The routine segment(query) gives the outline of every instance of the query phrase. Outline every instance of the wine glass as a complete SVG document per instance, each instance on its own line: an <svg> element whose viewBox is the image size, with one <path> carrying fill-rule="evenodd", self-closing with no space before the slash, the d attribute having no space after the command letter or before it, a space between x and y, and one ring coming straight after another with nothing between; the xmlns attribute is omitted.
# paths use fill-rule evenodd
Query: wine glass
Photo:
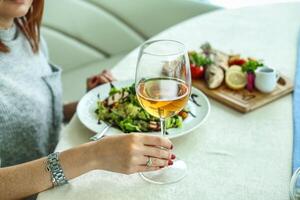
<svg viewBox="0 0 300 200"><path fill-rule="evenodd" d="M299 168L295 170L291 179L290 186L290 196L291 200L300 200L300 168Z"/></svg>
<svg viewBox="0 0 300 200"><path fill-rule="evenodd" d="M141 47L138 58L136 71L135 82L136 95L142 107L151 115L160 119L161 136L165 136L167 135L165 122L166 118L171 117L179 113L187 103L190 95L191 87L191 79L190 66L187 51L184 44L173 40L155 40L144 43ZM141 176L147 181L154 183L161 184L173 183L182 179L186 174L187 168L185 162L177 158L173 161L173 165L156 171L140 173Z"/></svg>

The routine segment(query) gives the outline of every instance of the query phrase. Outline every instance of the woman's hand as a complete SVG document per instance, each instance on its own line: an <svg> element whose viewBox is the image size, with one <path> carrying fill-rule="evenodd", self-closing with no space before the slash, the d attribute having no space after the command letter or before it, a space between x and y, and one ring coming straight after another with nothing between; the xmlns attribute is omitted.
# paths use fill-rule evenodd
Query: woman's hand
<svg viewBox="0 0 300 200"><path fill-rule="evenodd" d="M94 76L88 78L87 81L87 91L88 91L94 88L99 85L109 82L111 82L117 80L113 77L111 72L107 70L103 70L101 73Z"/></svg>
<svg viewBox="0 0 300 200"><path fill-rule="evenodd" d="M146 171L150 171L157 170L166 166L174 164L173 163L172 159L175 159L175 155L170 152L173 146L170 140L168 139L156 136L135 133L135 134L120 135L112 136L108 136L92 144L94 148L94 153L95 165L97 169L101 169L120 173L129 174ZM151 167L146 165L150 156L152 163Z"/></svg>

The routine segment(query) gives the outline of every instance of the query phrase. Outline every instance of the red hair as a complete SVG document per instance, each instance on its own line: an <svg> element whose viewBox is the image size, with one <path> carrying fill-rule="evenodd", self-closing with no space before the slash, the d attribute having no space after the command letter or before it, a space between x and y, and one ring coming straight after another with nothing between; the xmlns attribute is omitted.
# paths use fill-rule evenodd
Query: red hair
<svg viewBox="0 0 300 200"><path fill-rule="evenodd" d="M38 52L39 48L40 36L40 26L41 24L44 7L44 0L33 0L32 4L28 12L25 16L18 18L14 19L16 24L27 38L34 53ZM9 52L9 48L4 44L3 44L0 39L0 52L5 52L5 53Z"/></svg>

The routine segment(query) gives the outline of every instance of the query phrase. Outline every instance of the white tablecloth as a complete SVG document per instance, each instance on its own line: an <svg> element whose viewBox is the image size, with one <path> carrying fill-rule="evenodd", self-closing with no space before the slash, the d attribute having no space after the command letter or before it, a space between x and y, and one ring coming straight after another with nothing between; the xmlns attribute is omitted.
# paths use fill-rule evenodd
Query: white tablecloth
<svg viewBox="0 0 300 200"><path fill-rule="evenodd" d="M289 200L288 189L291 173L291 157L293 133L292 124L292 109L291 94L275 102L248 114L241 114L217 102L211 100L212 107L210 115L206 123L188 135L174 140L176 154L186 161L188 168L188 176L179 183L167 185L155 185L144 181L137 175L123 175L101 171L93 171L71 181L69 185L47 191L40 194L38 200L59 199L97 199L114 200L155 199L164 200L171 199L192 200L196 199L209 200ZM160 34L155 38L165 38L179 40L187 45L188 49L198 49L203 42L208 41L216 48L226 51L231 51L258 58L262 58L266 64L279 70L293 80L296 61L296 43L300 25L300 3L289 3L256 7L219 11L194 18L169 29ZM85 128L75 116L64 131L57 150L63 150L88 141L92 133ZM121 80L134 78L137 50L134 50L113 69L113 74Z"/></svg>

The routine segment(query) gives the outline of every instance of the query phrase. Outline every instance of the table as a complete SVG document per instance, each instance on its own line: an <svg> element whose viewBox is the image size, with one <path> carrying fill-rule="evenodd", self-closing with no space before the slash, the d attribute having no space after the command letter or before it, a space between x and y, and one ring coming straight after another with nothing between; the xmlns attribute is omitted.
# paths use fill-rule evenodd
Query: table
<svg viewBox="0 0 300 200"><path fill-rule="evenodd" d="M188 166L188 173L185 179L175 184L165 185L155 185L144 181L136 174L130 176L102 171L92 171L71 181L69 185L47 191L39 194L38 200L59 199L99 199L112 200L157 199L162 200L173 199L192 200L196 199L207 200L272 200L289 200L288 189L291 173L291 162L293 133L292 124L292 106L291 95L288 95L269 105L247 114L241 114L217 102L210 100L212 107L208 121L190 134L173 140L176 154L185 160ZM263 58L265 63L277 69L293 80L296 61L296 47L300 23L300 2L295 3L277 4L258 7L252 7L234 10L223 10L196 17L168 29L155 37L161 39L165 38L178 40L186 44L189 49L198 49L203 42L208 41L216 48L226 51L232 51L259 58ZM65 128L57 148L60 151L87 142L92 133L83 126L75 115L69 125ZM113 74L121 80L134 78L137 55L138 50L135 49L113 68Z"/></svg>

